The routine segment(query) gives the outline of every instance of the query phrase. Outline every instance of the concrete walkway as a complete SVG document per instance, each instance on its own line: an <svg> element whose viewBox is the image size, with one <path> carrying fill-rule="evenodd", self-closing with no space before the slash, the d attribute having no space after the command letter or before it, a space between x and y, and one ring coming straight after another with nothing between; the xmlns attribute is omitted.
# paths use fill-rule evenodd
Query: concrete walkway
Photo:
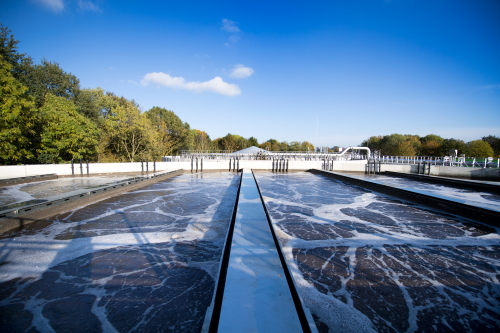
<svg viewBox="0 0 500 333"><path fill-rule="evenodd" d="M249 169L244 169L239 199L225 287L218 332L303 332L296 310L269 226L253 175Z"/></svg>

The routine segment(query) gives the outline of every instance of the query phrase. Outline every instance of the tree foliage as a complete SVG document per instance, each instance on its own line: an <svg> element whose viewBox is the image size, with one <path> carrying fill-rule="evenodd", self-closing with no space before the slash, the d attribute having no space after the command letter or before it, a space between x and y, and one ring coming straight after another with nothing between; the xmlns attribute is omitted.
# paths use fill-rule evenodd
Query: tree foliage
<svg viewBox="0 0 500 333"><path fill-rule="evenodd" d="M487 157L492 157L494 153L494 152L492 148L488 142L481 140L475 140L468 143L468 147L469 153L471 156L480 158Z"/></svg>
<svg viewBox="0 0 500 333"><path fill-rule="evenodd" d="M104 135L102 139L106 149L110 151L116 159L132 162L142 158L146 158L152 154L157 155L153 152L158 141L157 133L146 114L141 114L135 103L130 102L124 105L119 105L111 109L111 111L107 116L104 123Z"/></svg>
<svg viewBox="0 0 500 333"><path fill-rule="evenodd" d="M99 130L94 123L77 112L74 104L70 101L62 97L49 94L45 98L45 102L40 111L42 120L45 125L40 135L40 146L38 150L38 160L42 163L57 163L70 160L83 159L87 159L97 153Z"/></svg>
<svg viewBox="0 0 500 333"><path fill-rule="evenodd" d="M490 145L494 152L494 156L496 157L500 157L500 138L495 136L490 135L482 138L482 140L490 144Z"/></svg>
<svg viewBox="0 0 500 333"><path fill-rule="evenodd" d="M0 162L3 164L11 164L24 162L33 157L32 147L30 138L34 135L34 128L37 121L37 111L31 98L25 94L27 88L14 78L11 72L12 64L8 63L0 56Z"/></svg>

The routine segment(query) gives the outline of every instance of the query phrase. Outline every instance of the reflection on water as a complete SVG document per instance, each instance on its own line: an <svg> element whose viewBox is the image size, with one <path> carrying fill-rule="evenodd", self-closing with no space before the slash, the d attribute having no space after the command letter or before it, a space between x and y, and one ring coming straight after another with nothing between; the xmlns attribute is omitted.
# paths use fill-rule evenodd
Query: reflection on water
<svg viewBox="0 0 500 333"><path fill-rule="evenodd" d="M330 179L307 173L283 174L257 173L257 178L281 243L299 286L299 291L313 314L320 331L364 332L463 332L496 331L500 325L500 236L495 228L470 222L447 214L439 214Z"/></svg>

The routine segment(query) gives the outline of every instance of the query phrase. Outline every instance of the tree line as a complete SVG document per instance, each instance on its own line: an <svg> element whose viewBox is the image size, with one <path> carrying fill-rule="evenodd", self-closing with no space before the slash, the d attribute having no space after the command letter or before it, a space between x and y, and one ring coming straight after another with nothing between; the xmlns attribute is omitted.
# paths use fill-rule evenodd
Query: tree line
<svg viewBox="0 0 500 333"><path fill-rule="evenodd" d="M423 137L416 135L391 134L383 136L373 136L362 142L361 146L369 147L371 150L378 151L381 155L404 156L449 156L451 150L457 150L459 155L463 154L473 157L500 157L500 138L492 135L486 136L479 140L474 140L466 143L462 140L452 138L448 139L442 137L434 134L430 134Z"/></svg>
<svg viewBox="0 0 500 333"><path fill-rule="evenodd" d="M191 128L187 122L183 122L174 112L162 107L156 106L142 113L139 106L135 101L98 88L82 88L76 76L63 70L57 63L43 59L37 64L29 55L18 52L18 42L9 29L0 25L0 164L7 165L11 164L64 163L74 160L82 159L97 162L108 162L137 161L143 159L158 160L163 156L177 155L183 150L238 150L253 146L257 146L270 150L311 151L315 148L308 142L279 142L273 138L260 144L255 137L246 138L230 133L223 137L212 140L205 131Z"/></svg>

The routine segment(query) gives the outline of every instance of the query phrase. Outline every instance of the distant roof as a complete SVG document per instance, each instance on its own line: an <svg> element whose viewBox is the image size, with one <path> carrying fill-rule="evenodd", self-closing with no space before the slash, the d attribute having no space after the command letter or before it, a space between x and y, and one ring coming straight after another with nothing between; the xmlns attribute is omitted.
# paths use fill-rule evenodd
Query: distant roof
<svg viewBox="0 0 500 333"><path fill-rule="evenodd" d="M266 150L253 146L252 147L246 148L242 150L234 152L233 154L256 154L260 152L264 152L263 153L267 152Z"/></svg>

